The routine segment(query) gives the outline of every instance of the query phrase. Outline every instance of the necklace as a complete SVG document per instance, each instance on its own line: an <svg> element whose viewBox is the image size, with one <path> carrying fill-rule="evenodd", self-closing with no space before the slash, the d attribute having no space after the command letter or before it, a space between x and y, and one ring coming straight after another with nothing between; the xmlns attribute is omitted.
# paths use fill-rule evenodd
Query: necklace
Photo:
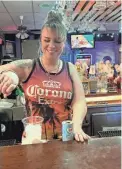
<svg viewBox="0 0 122 169"><path fill-rule="evenodd" d="M56 72L55 75L56 76L59 71L60 65L60 60L58 61L57 68L54 69L50 71L47 71L47 70L44 65L42 58L40 61L41 61L42 66L46 72L46 75L49 79L50 82L52 80L50 74L51 76L51 73L55 71Z"/></svg>

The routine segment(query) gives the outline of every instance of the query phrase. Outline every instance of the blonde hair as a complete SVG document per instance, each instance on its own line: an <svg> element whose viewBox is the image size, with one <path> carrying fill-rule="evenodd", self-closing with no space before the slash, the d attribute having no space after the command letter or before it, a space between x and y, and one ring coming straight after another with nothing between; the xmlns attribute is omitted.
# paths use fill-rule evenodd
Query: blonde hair
<svg viewBox="0 0 122 169"><path fill-rule="evenodd" d="M57 11L51 10L48 14L43 26L41 30L42 33L42 31L45 27L55 29L63 40L65 41L67 36L67 31L65 25L63 23L63 16Z"/></svg>

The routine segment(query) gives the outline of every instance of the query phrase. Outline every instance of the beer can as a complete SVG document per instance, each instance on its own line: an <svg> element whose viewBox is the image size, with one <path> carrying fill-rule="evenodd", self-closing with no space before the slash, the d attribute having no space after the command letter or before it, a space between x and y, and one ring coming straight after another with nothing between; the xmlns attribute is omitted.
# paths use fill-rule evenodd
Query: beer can
<svg viewBox="0 0 122 169"><path fill-rule="evenodd" d="M62 141L68 141L73 140L74 136L73 131L73 122L69 120L65 120L67 121L63 121L62 124Z"/></svg>

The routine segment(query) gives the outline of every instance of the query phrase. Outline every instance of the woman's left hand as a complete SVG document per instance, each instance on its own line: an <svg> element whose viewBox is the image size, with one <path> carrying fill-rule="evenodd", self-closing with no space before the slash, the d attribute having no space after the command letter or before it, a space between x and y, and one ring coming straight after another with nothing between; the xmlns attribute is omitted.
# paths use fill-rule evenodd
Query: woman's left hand
<svg viewBox="0 0 122 169"><path fill-rule="evenodd" d="M86 134L84 132L81 128L78 132L76 130L75 135L75 140L79 142L79 141L81 142L88 141L86 140L91 139L89 138L91 137Z"/></svg>

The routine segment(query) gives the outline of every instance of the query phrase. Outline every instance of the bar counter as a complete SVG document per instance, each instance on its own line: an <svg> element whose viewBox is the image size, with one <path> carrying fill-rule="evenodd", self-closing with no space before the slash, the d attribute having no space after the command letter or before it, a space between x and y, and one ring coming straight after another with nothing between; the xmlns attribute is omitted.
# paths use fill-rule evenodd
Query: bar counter
<svg viewBox="0 0 122 169"><path fill-rule="evenodd" d="M85 96L86 100L87 106L96 106L100 104L105 104L103 105L112 104L110 105L115 104L121 104L121 97L122 99L121 93L102 93L104 94L100 93L102 94L94 93L96 94L89 94Z"/></svg>
<svg viewBox="0 0 122 169"><path fill-rule="evenodd" d="M0 147L0 168L3 169L120 169L121 167L121 137L111 137L106 138L91 138L88 143L82 144L83 143L78 143L75 141L70 142L54 141L43 144L24 145L24 146L20 145L7 147Z"/></svg>

